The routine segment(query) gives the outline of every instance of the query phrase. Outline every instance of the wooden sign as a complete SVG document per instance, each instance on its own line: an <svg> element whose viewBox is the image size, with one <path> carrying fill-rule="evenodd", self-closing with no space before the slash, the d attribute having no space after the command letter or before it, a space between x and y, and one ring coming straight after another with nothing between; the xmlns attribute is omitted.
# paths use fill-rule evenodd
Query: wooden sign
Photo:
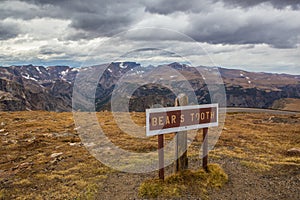
<svg viewBox="0 0 300 200"><path fill-rule="evenodd" d="M218 126L218 104L206 104L202 105L183 106L177 107L155 108L146 110L146 135L151 136L169 133L190 130L195 129L206 128L216 126Z"/></svg>

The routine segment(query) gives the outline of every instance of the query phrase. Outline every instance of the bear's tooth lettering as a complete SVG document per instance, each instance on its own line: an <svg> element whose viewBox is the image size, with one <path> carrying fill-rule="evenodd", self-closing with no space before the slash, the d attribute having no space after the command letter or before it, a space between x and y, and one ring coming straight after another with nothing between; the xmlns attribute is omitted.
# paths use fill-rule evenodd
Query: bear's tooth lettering
<svg viewBox="0 0 300 200"><path fill-rule="evenodd" d="M182 113L180 117L180 122L183 123L184 123L185 119L184 120L184 115Z"/></svg>
<svg viewBox="0 0 300 200"><path fill-rule="evenodd" d="M205 113L203 112L201 112L200 116L201 120L204 120L205 118Z"/></svg>
<svg viewBox="0 0 300 200"><path fill-rule="evenodd" d="M176 122L176 115L172 115L172 124L175 124Z"/></svg>
<svg viewBox="0 0 300 200"><path fill-rule="evenodd" d="M214 119L215 117L215 113L213 112L211 112L211 119Z"/></svg>
<svg viewBox="0 0 300 200"><path fill-rule="evenodd" d="M153 126L157 126L157 119L158 118L155 117L151 118L152 127Z"/></svg>
<svg viewBox="0 0 300 200"><path fill-rule="evenodd" d="M194 119L194 113L190 113L191 117L191 120L193 123Z"/></svg>
<svg viewBox="0 0 300 200"><path fill-rule="evenodd" d="M186 107L182 106L179 110L178 107L171 108L167 108L167 112L165 109L150 109L151 112L147 111L147 116L149 117L147 125L149 126L149 130L147 129L148 133L151 132L155 135L158 134L163 134L167 132L174 132L184 130L190 130L196 127L214 126L218 123L218 107L213 104L209 104L204 106L200 105Z"/></svg>
<svg viewBox="0 0 300 200"><path fill-rule="evenodd" d="M164 125L163 120L163 116L160 116L158 122L159 120L159 125Z"/></svg>
<svg viewBox="0 0 300 200"><path fill-rule="evenodd" d="M170 124L170 119L168 115L166 118L166 125Z"/></svg>

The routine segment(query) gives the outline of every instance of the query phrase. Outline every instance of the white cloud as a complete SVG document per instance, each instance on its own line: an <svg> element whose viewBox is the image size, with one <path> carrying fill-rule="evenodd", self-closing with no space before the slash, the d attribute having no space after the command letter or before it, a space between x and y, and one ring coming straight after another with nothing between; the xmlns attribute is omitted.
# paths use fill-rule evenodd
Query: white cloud
<svg viewBox="0 0 300 200"><path fill-rule="evenodd" d="M0 65L7 65L15 62L39 62L44 61L48 63L61 61L65 64L76 62L83 62L86 58L91 59L90 63L108 62L123 55L127 56L142 62L151 62L151 54L153 63L185 60L189 60L200 65L212 65L211 57L216 64L227 67L242 67L248 70L299 73L300 37L300 14L298 7L299 3L290 1L283 3L278 0L268 1L261 0L240 2L235 0L209 0L201 1L193 0L188 2L163 0L133 2L129 1L115 1L111 2L94 0L84 2L77 0L70 1L64 0L60 1L40 0L18 1L0 1ZM120 32L133 28L139 28L134 31L118 34ZM101 43L99 50L93 53L92 49ZM151 48L164 49L166 51L151 51ZM183 34L194 38L194 42ZM209 52L209 57L201 47ZM148 27L155 27L161 29L152 29ZM103 43L106 39L110 42Z"/></svg>

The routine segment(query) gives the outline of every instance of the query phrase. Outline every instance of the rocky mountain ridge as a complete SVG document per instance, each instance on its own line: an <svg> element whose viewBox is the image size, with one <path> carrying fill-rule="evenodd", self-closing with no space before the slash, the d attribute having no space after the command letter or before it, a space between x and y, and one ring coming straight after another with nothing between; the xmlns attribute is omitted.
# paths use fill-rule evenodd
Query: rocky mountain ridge
<svg viewBox="0 0 300 200"><path fill-rule="evenodd" d="M146 107L157 103L166 106L172 106L175 98L173 92L167 88L160 85L160 81L166 80L170 82L173 87L183 87L184 82L188 81L196 94L199 103L210 103L210 97L205 82L209 77L209 73L214 73L215 69L219 71L225 86L227 102L227 106L238 107L246 107L267 108L271 107L274 101L283 98L300 98L300 75L277 74L248 72L247 71L221 68L200 66L195 68L184 64L172 63L167 65L142 67L140 64L133 62L116 62L108 65L85 67L87 68L74 68L67 66L50 66L46 67L42 66L25 65L21 66L0 67L0 110L5 111L28 110L72 111L72 96L75 79L77 74L85 70L92 70L98 67L107 67L99 80L96 92L96 98L95 102L97 110L110 110L110 100L115 87L121 79L122 79L134 86L139 79L151 76L156 77L151 84L148 84L138 87L130 97L129 104L131 111L144 111ZM157 74L153 73L154 68L161 69ZM164 70L167 66L174 70Z"/></svg>

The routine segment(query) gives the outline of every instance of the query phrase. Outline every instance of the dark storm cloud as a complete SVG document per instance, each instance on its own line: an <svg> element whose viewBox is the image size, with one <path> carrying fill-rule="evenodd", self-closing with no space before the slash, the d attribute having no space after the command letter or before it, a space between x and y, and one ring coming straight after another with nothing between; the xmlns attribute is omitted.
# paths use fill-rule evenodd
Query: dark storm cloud
<svg viewBox="0 0 300 200"><path fill-rule="evenodd" d="M5 40L16 37L19 33L19 29L15 24L5 23L0 21L0 40Z"/></svg>
<svg viewBox="0 0 300 200"><path fill-rule="evenodd" d="M299 44L300 32L300 24L296 21L283 20L279 17L276 18L272 16L272 13L265 14L264 18L254 15L242 20L237 16L238 12L231 16L230 13L219 15L213 16L204 20L200 20L201 16L194 18L189 29L186 33L199 42L206 42L214 44L267 44L276 48L295 48ZM293 17L289 17L290 20Z"/></svg>
<svg viewBox="0 0 300 200"><path fill-rule="evenodd" d="M139 20L138 9L143 10L141 6L133 1L115 1L93 0L82 1L78 0L62 0L58 1L44 0L29 0L28 2L39 6L45 8L49 9L48 12L45 12L45 17L49 16L54 17L51 13L55 13L55 18L66 19L71 20L70 28L71 27L84 32L70 34L70 35L67 39L72 39L74 40L79 39L82 37L86 39L101 36L107 36L115 34L123 30L126 30L130 25Z"/></svg>
<svg viewBox="0 0 300 200"><path fill-rule="evenodd" d="M227 4L234 6L249 7L255 6L264 3L270 3L274 7L280 9L284 8L288 6L289 6L294 9L299 9L300 7L300 0L223 0L224 3Z"/></svg>
<svg viewBox="0 0 300 200"><path fill-rule="evenodd" d="M271 19L275 17L270 14L259 19L250 19L257 14L244 8L252 7L262 3L268 3L274 7L279 9L289 6L295 9L299 8L300 0L250 0L246 1L238 0L191 0L187 1L177 0L145 0L141 1L119 0L114 1L98 0L22 0L20 1L2 1L0 4L9 6L0 6L0 19L5 19L10 18L27 20L34 18L53 18L69 20L72 30L68 30L65 35L60 38L62 40L68 40L89 39L101 36L111 36L120 32L134 27L139 22L144 20L147 15L146 21L153 17L154 21L151 25L161 23L160 18L156 19L157 15L168 17L174 15L175 12L179 12L189 19L183 22L188 24L186 28L182 28L180 23L172 25L170 29L180 30L197 41L215 44L258 44L265 43L277 48L292 48L299 44L300 27L295 18L287 18L283 15L273 20ZM139 35L134 35L133 40L181 40L169 33L163 34L152 33L145 29L144 31L140 31ZM18 28L11 26L0 24L0 39L4 40L18 35ZM234 12L228 14L227 10L234 8ZM236 10L243 10L237 13ZM221 4L224 3L225 7Z"/></svg>
<svg viewBox="0 0 300 200"><path fill-rule="evenodd" d="M33 1L17 1L3 0L5 1L0 1L0 20L10 18L14 19L18 19L29 20L35 18L41 18L46 17L59 18L60 13L64 13L59 9L58 9L52 5L49 4L45 5L36 4L35 5Z"/></svg>
<svg viewBox="0 0 300 200"><path fill-rule="evenodd" d="M165 55L171 57L180 57L180 56L173 52L167 51L162 49L156 48L142 48L135 50L138 52L160 52L159 56L160 55Z"/></svg>
<svg viewBox="0 0 300 200"><path fill-rule="evenodd" d="M141 48L136 51L139 51L141 52L146 51L158 51L161 49L153 48Z"/></svg>
<svg viewBox="0 0 300 200"><path fill-rule="evenodd" d="M59 48L60 49L57 49L48 45L44 45L46 46L41 46L39 49L39 53L43 55L55 55L64 54L65 52L64 50Z"/></svg>
<svg viewBox="0 0 300 200"><path fill-rule="evenodd" d="M300 9L300 0L201 0L203 1L195 0L186 1L178 0L157 0L155 1L148 1L144 4L146 5L145 9L147 12L154 13L163 14L165 15L180 11L183 12L192 12L196 13L209 11L212 5L217 2L223 2L226 6L237 7L235 6L246 8L255 6L264 3L269 3L275 8L281 9L289 6L294 9Z"/></svg>
<svg viewBox="0 0 300 200"><path fill-rule="evenodd" d="M98 36L109 36L117 33L121 31L126 29L129 25L130 26L133 20L130 16L125 17L119 14L110 15L110 16L98 14L89 14L85 13L83 14L77 15L72 18L72 20L71 27L89 32L96 37L98 32Z"/></svg>
<svg viewBox="0 0 300 200"><path fill-rule="evenodd" d="M185 12L198 12L205 11L209 10L211 5L218 0L203 0L205 1L193 0L186 1L178 0L158 0L160 1L154 0L156 1L147 1L145 4L145 11L152 13L164 14L165 15L173 13L178 11Z"/></svg>
<svg viewBox="0 0 300 200"><path fill-rule="evenodd" d="M182 5L184 1L170 0L160 0L148 5L145 11L166 15L166 16L178 11L186 13L189 17L189 27L183 32L200 42L205 42L213 44L267 44L276 48L293 48L298 47L300 35L300 23L296 20L300 15L294 13L298 11L279 10L288 7L295 9L299 8L299 4L300 0L251 0L247 1L229 0L223 0L215 1L211 0L197 1L188 1L188 4ZM246 9L266 2L267 7L259 7L253 10ZM225 7L220 6L219 2L224 2ZM152 33L153 37L157 37L161 38L163 36L156 36ZM203 4L200 6L199 2Z"/></svg>

